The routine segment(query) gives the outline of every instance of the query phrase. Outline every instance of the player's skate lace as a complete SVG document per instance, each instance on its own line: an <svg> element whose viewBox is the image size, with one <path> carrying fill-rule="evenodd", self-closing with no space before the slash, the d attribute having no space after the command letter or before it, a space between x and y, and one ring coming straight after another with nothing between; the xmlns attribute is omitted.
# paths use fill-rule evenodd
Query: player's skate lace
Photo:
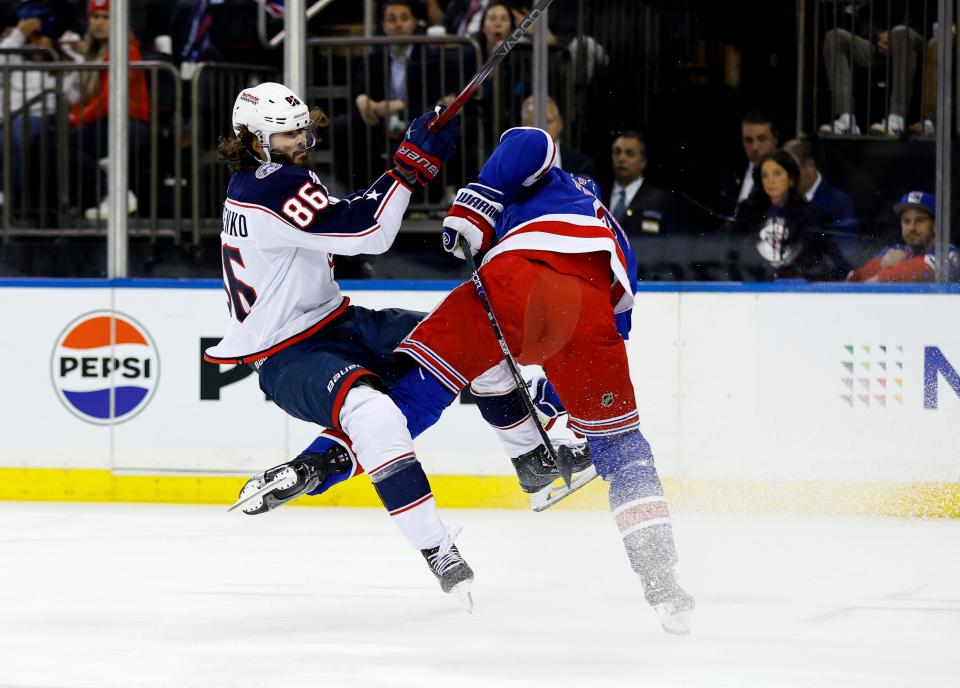
<svg viewBox="0 0 960 688"><path fill-rule="evenodd" d="M440 584L442 591L448 593L459 584L473 580L473 571L460 554L453 541L463 528L455 527L446 531L441 542L437 547L420 550Z"/></svg>

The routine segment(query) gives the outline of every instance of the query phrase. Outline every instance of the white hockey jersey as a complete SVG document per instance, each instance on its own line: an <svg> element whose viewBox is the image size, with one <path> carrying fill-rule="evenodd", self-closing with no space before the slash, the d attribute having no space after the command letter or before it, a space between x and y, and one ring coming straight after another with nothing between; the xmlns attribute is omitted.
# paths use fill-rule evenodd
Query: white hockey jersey
<svg viewBox="0 0 960 688"><path fill-rule="evenodd" d="M391 172L387 172L368 188L342 199L331 197L315 173L293 165L271 163L240 170L231 177L224 206L221 239L222 270L230 321L226 336L216 345L207 349L203 358L212 363L248 363L259 360L311 335L344 311L348 304L333 276L333 255L382 254L394 243L412 190Z"/></svg>

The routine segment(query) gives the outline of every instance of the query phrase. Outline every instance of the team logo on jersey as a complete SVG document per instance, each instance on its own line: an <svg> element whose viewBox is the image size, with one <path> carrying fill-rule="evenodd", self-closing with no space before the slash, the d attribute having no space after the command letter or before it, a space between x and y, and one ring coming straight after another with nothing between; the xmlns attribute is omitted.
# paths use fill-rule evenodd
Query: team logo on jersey
<svg viewBox="0 0 960 688"><path fill-rule="evenodd" d="M255 177L262 180L283 166L277 163L269 162L271 163L265 163L259 166L255 172Z"/></svg>
<svg viewBox="0 0 960 688"><path fill-rule="evenodd" d="M51 370L53 385L61 401L68 410L83 421L98 425L116 424L131 419L147 406L156 390L159 374L159 358L157 348L146 329L131 317L114 311L89 312L74 320L63 330L54 347L51 360Z"/></svg>

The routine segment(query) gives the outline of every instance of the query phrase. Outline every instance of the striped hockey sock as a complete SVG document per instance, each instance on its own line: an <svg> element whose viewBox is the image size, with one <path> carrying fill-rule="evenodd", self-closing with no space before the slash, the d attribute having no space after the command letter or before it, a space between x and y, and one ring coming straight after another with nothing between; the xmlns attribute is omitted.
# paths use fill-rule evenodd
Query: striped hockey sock
<svg viewBox="0 0 960 688"><path fill-rule="evenodd" d="M415 549L420 550L436 547L443 539L446 529L441 520L431 490L428 480L419 462L414 462L374 484L377 493L388 512L403 534Z"/></svg>
<svg viewBox="0 0 960 688"><path fill-rule="evenodd" d="M609 503L622 537L632 569L643 576L672 567L678 561L667 503L649 444L638 430L614 436L589 438L591 453L599 473L609 484Z"/></svg>

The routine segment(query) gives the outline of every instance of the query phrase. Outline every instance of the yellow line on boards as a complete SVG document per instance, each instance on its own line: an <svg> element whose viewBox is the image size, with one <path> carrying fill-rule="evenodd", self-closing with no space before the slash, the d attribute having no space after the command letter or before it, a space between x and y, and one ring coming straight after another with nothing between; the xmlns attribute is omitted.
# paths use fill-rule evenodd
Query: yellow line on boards
<svg viewBox="0 0 960 688"><path fill-rule="evenodd" d="M819 481L772 482L767 481L680 479L664 478L664 487L672 510L737 513L934 517L960 518L960 483L862 483ZM178 504L231 504L245 482L245 477L116 474L103 469L0 468L0 500L163 503ZM440 508L489 508L528 509L529 497L521 492L514 476L432 475L429 479ZM377 507L381 504L366 475L343 483L323 495L298 499L293 506ZM558 510L608 510L605 485L599 478L554 508Z"/></svg>

